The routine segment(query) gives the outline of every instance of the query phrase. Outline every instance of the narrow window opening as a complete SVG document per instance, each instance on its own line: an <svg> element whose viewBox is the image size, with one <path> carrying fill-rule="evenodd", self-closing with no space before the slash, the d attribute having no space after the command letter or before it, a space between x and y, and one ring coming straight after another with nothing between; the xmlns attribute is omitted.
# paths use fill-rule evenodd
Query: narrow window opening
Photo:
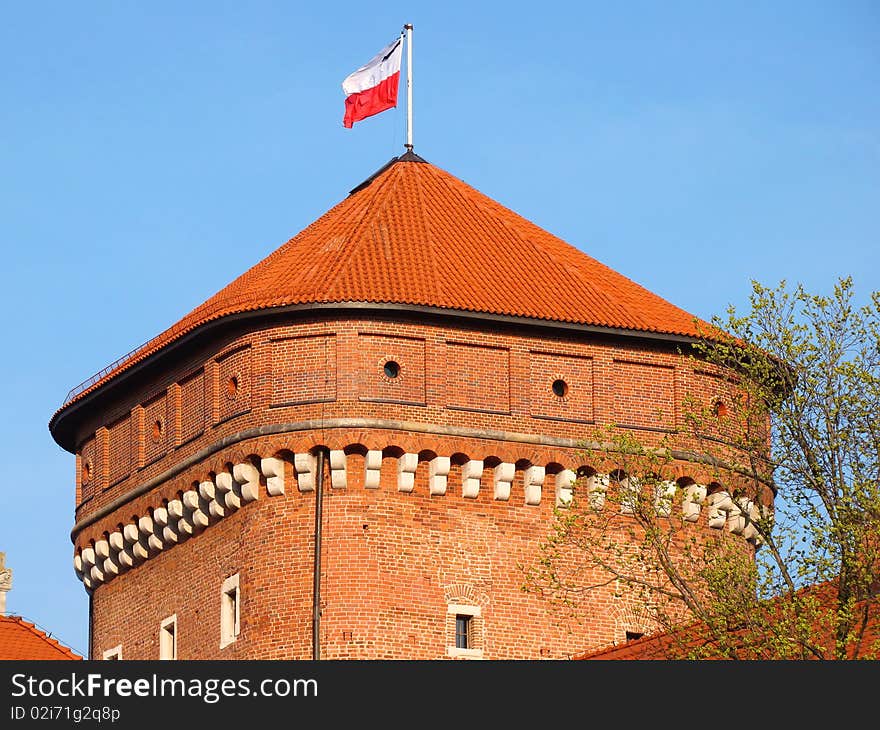
<svg viewBox="0 0 880 730"><path fill-rule="evenodd" d="M471 648L471 624L472 616L468 615L458 614L456 616L455 645L457 649L466 649Z"/></svg>
<svg viewBox="0 0 880 730"><path fill-rule="evenodd" d="M237 574L225 580L221 588L221 634L220 649L237 640L240 629L240 597L239 576Z"/></svg>
<svg viewBox="0 0 880 730"><path fill-rule="evenodd" d="M633 641L642 638L644 635L644 633L628 631L625 632L627 642Z"/></svg>
<svg viewBox="0 0 880 730"><path fill-rule="evenodd" d="M161 660L177 660L177 621L176 614L163 620L160 626L159 647Z"/></svg>

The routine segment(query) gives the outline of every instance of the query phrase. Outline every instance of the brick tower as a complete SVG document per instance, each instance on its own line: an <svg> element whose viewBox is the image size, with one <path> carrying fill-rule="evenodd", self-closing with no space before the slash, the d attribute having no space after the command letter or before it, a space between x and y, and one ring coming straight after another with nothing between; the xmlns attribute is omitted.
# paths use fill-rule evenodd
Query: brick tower
<svg viewBox="0 0 880 730"><path fill-rule="evenodd" d="M409 151L393 159L327 213L153 340L72 391L48 424L55 441L76 456L75 570L90 594L91 657L128 659L557 658L617 641L637 626L608 590L602 609L575 641L542 600L522 591L519 565L534 558L557 505L565 505L577 470L601 486L600 462L585 464L578 445L598 425L616 423L649 440L677 423L681 394L716 389L715 376L686 368L675 349L697 337L695 318L534 225ZM694 529L715 530L725 523L707 519L698 464L679 461L680 485L691 485ZM755 535L740 529L745 545Z"/></svg>

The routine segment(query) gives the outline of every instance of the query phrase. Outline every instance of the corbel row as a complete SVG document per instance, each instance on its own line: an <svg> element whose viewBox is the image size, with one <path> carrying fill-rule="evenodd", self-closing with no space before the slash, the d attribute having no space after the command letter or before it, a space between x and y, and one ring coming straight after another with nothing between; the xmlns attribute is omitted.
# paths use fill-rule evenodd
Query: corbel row
<svg viewBox="0 0 880 730"><path fill-rule="evenodd" d="M75 553L74 568L79 579L90 590L203 530L260 497L262 482L269 497L284 495L291 466L300 492L314 491L316 485L317 458L313 453L295 453L290 461L275 457L261 458L256 464L244 462L197 484L174 499L152 509ZM708 526L715 529L726 527L732 532L760 544L760 536L754 525L763 512L750 500L732 498L726 491L707 496L707 488L694 483L683 488L682 513L684 521L697 522L705 503L708 508ZM577 474L568 468L548 476L545 466L531 465L521 470L525 505L540 506L545 485L554 489L556 506L564 508L571 504ZM469 459L460 464L460 485L462 498L477 499L483 484L485 465L483 460ZM513 462L500 462L489 470L493 500L508 502L517 469ZM450 457L436 456L427 461L428 491L431 496L446 495L452 464ZM396 460L396 489L408 494L414 490L416 474L420 461L417 453L402 453ZM349 456L342 450L330 450L329 455L330 488L342 490L348 487ZM581 480L591 508L604 509L610 476L596 473ZM384 456L382 450L368 450L364 457L363 486L367 489L378 489ZM679 487L674 481L660 483L655 491L655 507L659 515L670 516ZM640 487L634 477L621 481L621 512L631 512Z"/></svg>

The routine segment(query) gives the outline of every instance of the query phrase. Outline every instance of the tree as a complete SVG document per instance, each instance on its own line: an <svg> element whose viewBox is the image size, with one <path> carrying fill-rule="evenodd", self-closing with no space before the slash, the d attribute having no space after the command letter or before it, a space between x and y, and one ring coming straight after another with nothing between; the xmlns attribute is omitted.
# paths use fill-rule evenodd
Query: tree
<svg viewBox="0 0 880 730"><path fill-rule="evenodd" d="M665 637L661 644L665 658L831 659L878 658L878 589L880 577L880 292L874 292L865 306L855 306L852 278L841 278L829 297L808 293L802 286L767 288L753 281L749 313L740 316L731 306L725 318L716 317L693 348L680 354L692 368L719 374L720 399L690 392L683 405L684 424L650 446L610 425L584 444L584 455L602 455L605 475L584 473L575 483L570 504L556 509L553 527L536 563L525 567L524 590L540 592L558 608L577 608L593 592L614 585L616 594L641 607L644 624ZM675 466L683 460L702 463L706 485L675 481ZM695 513L700 521L722 520L723 529L697 529Z"/></svg>

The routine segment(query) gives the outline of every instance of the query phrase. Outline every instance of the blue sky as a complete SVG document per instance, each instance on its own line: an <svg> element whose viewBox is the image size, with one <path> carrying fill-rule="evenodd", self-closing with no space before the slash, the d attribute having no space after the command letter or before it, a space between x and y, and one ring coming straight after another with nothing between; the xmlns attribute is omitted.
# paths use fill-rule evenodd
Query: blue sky
<svg viewBox="0 0 880 730"><path fill-rule="evenodd" d="M87 598L71 567L75 458L55 445L46 425L70 388L173 323L343 198L351 188L404 149L405 105L344 129L341 80L394 38L404 23L414 23L414 140L416 153L645 286L703 319L746 304L752 278L764 284L799 281L814 291L828 291L838 276L853 275L860 298L880 288L880 6L875 2L547 2L522 5L470 2L417 3L157 2L9 3L0 26L0 216L5 281L1 291L4 328L2 445L6 470L0 495L0 547L15 575L6 610L30 618L81 653L87 646Z"/></svg>

